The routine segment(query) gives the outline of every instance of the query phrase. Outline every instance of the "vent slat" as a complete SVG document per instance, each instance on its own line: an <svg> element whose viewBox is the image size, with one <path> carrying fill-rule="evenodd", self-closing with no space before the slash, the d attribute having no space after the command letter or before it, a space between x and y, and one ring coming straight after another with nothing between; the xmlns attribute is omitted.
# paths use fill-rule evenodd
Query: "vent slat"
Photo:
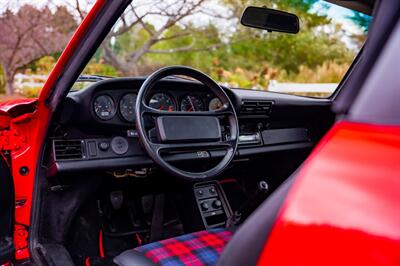
<svg viewBox="0 0 400 266"><path fill-rule="evenodd" d="M74 157L76 156L81 157L82 153L59 153L58 152L57 157L67 156Z"/></svg>
<svg viewBox="0 0 400 266"><path fill-rule="evenodd" d="M270 113L273 102L269 101L245 101L241 103L243 104L242 105L240 113L242 115L267 115Z"/></svg>
<svg viewBox="0 0 400 266"><path fill-rule="evenodd" d="M56 161L61 160L70 160L83 159L84 157L83 146L83 142L80 140L54 140L54 152Z"/></svg>

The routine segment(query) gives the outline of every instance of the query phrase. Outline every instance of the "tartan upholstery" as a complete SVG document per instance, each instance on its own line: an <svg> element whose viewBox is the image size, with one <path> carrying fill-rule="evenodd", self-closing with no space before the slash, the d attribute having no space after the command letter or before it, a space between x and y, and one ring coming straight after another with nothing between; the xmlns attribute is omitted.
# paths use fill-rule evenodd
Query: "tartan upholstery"
<svg viewBox="0 0 400 266"><path fill-rule="evenodd" d="M225 229L220 228L218 229L213 229L206 231L202 231L184 235L178 237L155 242L134 249L141 253L154 262L154 263L165 266L172 266L185 265L198 266L215 265L225 245L232 238L232 232Z"/></svg>

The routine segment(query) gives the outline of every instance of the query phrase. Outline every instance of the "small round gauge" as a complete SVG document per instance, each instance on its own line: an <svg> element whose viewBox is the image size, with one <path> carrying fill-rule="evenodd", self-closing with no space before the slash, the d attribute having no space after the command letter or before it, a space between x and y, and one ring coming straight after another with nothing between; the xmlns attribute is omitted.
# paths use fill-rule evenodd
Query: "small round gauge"
<svg viewBox="0 0 400 266"><path fill-rule="evenodd" d="M176 109L175 103L174 102L172 98L168 95L164 93L155 93L151 98L149 102L149 106L152 108L159 110L166 111L175 111Z"/></svg>
<svg viewBox="0 0 400 266"><path fill-rule="evenodd" d="M124 95L121 99L119 105L119 109L122 116L126 121L131 122L135 122L135 107L136 103L137 95L132 93L131 93Z"/></svg>
<svg viewBox="0 0 400 266"><path fill-rule="evenodd" d="M112 118L115 115L116 111L115 105L113 100L110 96L106 95L101 95L97 97L96 97L93 104L94 111L98 118L102 119L103 120L108 120Z"/></svg>
<svg viewBox="0 0 400 266"><path fill-rule="evenodd" d="M209 111L215 111L221 109L223 107L223 103L221 102L219 98L216 97L212 99L209 103Z"/></svg>
<svg viewBox="0 0 400 266"><path fill-rule="evenodd" d="M204 111L204 106L203 102L200 97L199 97L195 95L186 95L181 101L181 106L180 104L181 111L192 112Z"/></svg>

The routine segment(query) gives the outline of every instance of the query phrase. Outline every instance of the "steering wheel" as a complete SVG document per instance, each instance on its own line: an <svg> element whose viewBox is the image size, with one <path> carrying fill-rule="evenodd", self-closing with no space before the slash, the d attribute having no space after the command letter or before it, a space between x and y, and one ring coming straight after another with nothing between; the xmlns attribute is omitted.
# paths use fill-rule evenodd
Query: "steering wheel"
<svg viewBox="0 0 400 266"><path fill-rule="evenodd" d="M188 67L180 66L170 66L158 70L148 76L142 85L138 93L136 105L136 127L139 138L144 148L153 161L166 171L171 174L183 179L195 181L207 179L218 175L223 172L230 163L234 157L237 149L239 132L238 119L233 105L230 99L222 88L213 80L205 74L199 71ZM219 98L223 105L220 109L213 111L186 112L184 111L163 111L152 108L146 103L150 91L159 80L172 75L182 75L195 79L206 86ZM209 150L217 149L227 151L218 164L212 168L203 172L190 172L177 168L166 161L161 154L165 152L196 151L199 158L210 157ZM155 118L155 129L157 137L157 141L149 137L145 124L145 114ZM220 118L227 118L229 125L230 136L225 139L221 135Z"/></svg>

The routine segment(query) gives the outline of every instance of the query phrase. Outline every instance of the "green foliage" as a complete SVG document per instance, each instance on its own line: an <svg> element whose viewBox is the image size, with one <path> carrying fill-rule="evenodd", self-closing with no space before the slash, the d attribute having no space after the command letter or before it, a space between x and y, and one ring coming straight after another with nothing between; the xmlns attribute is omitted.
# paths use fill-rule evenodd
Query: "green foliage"
<svg viewBox="0 0 400 266"><path fill-rule="evenodd" d="M306 18L310 20L306 29L295 35L276 33L269 33L240 27L228 41L222 39L216 27L212 25L199 29L191 25L185 27L175 26L167 31L164 38L181 34L188 31L193 34L182 37L161 42L153 46L151 50L166 51L191 46L195 51L160 54L147 53L141 60L140 65L144 73L165 65L188 65L206 72L218 81L245 88L267 88L269 80L278 78L282 81L289 81L295 78L300 79L301 73L306 72L308 76L313 71L317 71L322 66L326 69L331 69L324 66L324 62L331 64L348 66L354 56L354 51L349 50L336 34L327 34L316 27L331 23L328 19L322 15L309 14ZM116 46L121 52L129 50L133 51L142 45L145 40L150 37L142 29L133 35L131 31L117 38ZM337 77L335 72L332 77L325 77L330 82L339 82L342 76ZM299 8L301 12L308 12L312 1L303 8ZM215 48L201 50L201 47L214 47ZM287 4L290 2L281 0L280 4ZM136 38L140 38L140 42L135 42Z"/></svg>
<svg viewBox="0 0 400 266"><path fill-rule="evenodd" d="M106 76L115 76L113 77L119 76L122 74L121 73L113 67L107 64L106 65L102 59L98 60L94 59L92 59L83 72L83 74L101 75Z"/></svg>
<svg viewBox="0 0 400 266"><path fill-rule="evenodd" d="M39 93L40 93L41 87L36 87L34 88L23 88L20 93L22 97L23 96L29 98L34 98L38 97Z"/></svg>
<svg viewBox="0 0 400 266"><path fill-rule="evenodd" d="M35 61L28 65L27 70L28 73L38 74L42 74L45 75L50 73L54 66L57 60L57 58L54 54L53 56L45 56Z"/></svg>
<svg viewBox="0 0 400 266"><path fill-rule="evenodd" d="M290 80L291 82L304 83L338 83L342 78L345 74L349 67L348 63L339 64L332 61L328 62L330 61L322 63L324 64L318 66L314 69L308 67L304 65L300 65L298 73L293 73L289 74L284 71L280 74L277 80L284 82Z"/></svg>
<svg viewBox="0 0 400 266"><path fill-rule="evenodd" d="M217 44L222 45L218 35L218 30L212 25L199 29L194 27L193 25L189 25L184 29L178 26L173 27L167 31L164 37L167 38L176 35L183 34L186 32L191 32L190 35L161 42L154 46L151 50L160 50L165 51L177 49L184 47L190 47L194 51L163 54L157 54L149 53L144 58L144 62L147 64L151 64L155 62L161 63L161 65L187 65L207 71L211 69L214 50L213 45Z"/></svg>
<svg viewBox="0 0 400 266"><path fill-rule="evenodd" d="M280 79L281 81L300 80L304 73L311 75L313 71L319 75L322 69L331 69L326 65L348 66L356 54L343 43L338 33L341 29L340 25L334 24L326 15L310 11L317 0L279 0L259 1L225 0L224 4L241 11L247 6L251 5L272 7L295 13L300 17L302 30L296 35L276 33L270 33L244 27L237 24L233 36L224 36L215 25L204 26L200 28L193 25L176 25L168 29L162 37L166 40L152 46L150 51L176 51L183 47L190 47L190 51L170 53L147 53L141 58L139 63L140 73L148 73L162 66L169 65L188 65L208 73L218 81L245 88L266 88L271 79ZM134 28L117 38L113 48L115 53L122 58L127 55L140 49L151 37L144 28ZM327 73L321 80L328 80L332 82L337 82L341 79L335 71L330 77ZM319 28L327 25L333 29L333 33L329 34ZM146 25L150 28L154 30L153 25ZM171 38L174 36L183 36L179 38Z"/></svg>
<svg viewBox="0 0 400 266"><path fill-rule="evenodd" d="M97 60L95 55L94 57L86 67L83 74L92 74L108 76L119 76L122 74L113 67L109 65L104 63L105 62L101 58ZM50 73L54 66L58 58L51 56L45 56L34 62L30 64L28 69L25 70L25 74L37 74L46 75ZM41 89L40 87L30 88L26 87L24 88L20 88L19 91L20 95L25 97L32 98L38 97L39 93ZM87 84L78 84L73 86L75 89L79 87L80 90L83 87L87 86ZM1 76L0 74L0 86L1 84ZM0 92L1 95L1 89Z"/></svg>

